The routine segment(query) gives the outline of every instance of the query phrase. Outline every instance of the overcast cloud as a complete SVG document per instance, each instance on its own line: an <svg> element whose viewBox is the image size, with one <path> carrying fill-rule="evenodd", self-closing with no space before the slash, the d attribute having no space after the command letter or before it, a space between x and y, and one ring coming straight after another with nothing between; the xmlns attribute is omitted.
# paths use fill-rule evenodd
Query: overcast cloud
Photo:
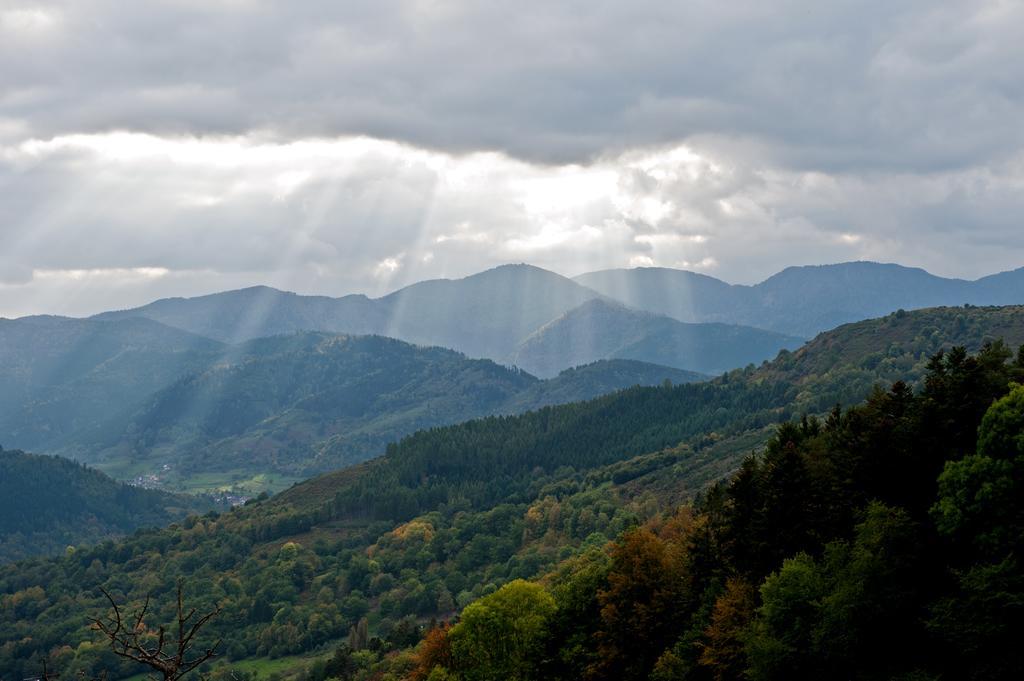
<svg viewBox="0 0 1024 681"><path fill-rule="evenodd" d="M526 261L570 275L597 268L654 265L694 269L734 282L752 283L788 265L871 259L921 266L940 275L974 277L1024 265L1024 2L561 2L270 2L233 0L0 2L0 316L47 312L78 314L259 283L312 293L385 292L421 278L464 275L504 262Z"/></svg>

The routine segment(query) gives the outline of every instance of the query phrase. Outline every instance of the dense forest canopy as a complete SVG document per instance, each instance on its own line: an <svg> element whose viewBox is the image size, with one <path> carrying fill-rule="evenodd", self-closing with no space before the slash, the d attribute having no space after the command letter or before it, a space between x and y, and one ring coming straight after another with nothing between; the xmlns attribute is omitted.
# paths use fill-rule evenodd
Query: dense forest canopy
<svg viewBox="0 0 1024 681"><path fill-rule="evenodd" d="M971 358L960 348L932 359L923 389L916 394L901 382L872 394L864 406L782 425L761 456L750 457L732 479L709 490L694 507L667 513L627 532L608 548L592 550L566 565L530 591L513 582L469 607L492 610L489 618L463 617L457 626L430 634L416 655L421 662L410 679L643 679L1012 679L1024 674L1024 655L1013 640L1024 628L1024 570L1019 561L1024 533L1024 384L1024 348L1013 363L1004 345L994 344ZM519 608L531 611L530 634L511 637L511 649L487 647L482 641L505 619L518 623Z"/></svg>

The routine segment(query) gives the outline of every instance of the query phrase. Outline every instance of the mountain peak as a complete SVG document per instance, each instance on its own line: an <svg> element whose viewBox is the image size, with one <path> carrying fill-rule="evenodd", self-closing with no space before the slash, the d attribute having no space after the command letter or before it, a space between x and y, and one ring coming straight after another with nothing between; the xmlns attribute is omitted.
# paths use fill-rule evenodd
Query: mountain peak
<svg viewBox="0 0 1024 681"><path fill-rule="evenodd" d="M504 279L528 277L535 278L547 278L568 281L572 280L555 272L526 263L511 263L497 266L463 278L458 281L475 281L498 278Z"/></svg>

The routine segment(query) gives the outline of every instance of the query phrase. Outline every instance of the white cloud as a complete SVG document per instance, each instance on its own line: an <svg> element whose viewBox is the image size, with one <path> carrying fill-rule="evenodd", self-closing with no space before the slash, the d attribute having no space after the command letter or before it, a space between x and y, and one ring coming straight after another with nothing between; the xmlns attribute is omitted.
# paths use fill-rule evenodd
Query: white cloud
<svg viewBox="0 0 1024 681"><path fill-rule="evenodd" d="M309 292L378 294L422 278L465 275L503 262L528 261L569 274L605 267L653 265L700 269L732 281L754 282L789 264L871 258L925 266L944 274L975 276L1020 265L1024 258L1016 217L1024 211L1024 155L992 167L927 174L889 173L868 176L762 167L695 145L645 152L643 164L632 151L587 165L537 166L494 153L460 156L361 137L278 142L254 138L164 138L138 134L113 133L29 140L0 148L0 183L9 199L0 206L1 266L0 315L39 310L82 312L121 306L139 290L162 295L193 293L199 281L210 289L262 283ZM57 300L72 288L78 292L56 308L26 308L24 300Z"/></svg>

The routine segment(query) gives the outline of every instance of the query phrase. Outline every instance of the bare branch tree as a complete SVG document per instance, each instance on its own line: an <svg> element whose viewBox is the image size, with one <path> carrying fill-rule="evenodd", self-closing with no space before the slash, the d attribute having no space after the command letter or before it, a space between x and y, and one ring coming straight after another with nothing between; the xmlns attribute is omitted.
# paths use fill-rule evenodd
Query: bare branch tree
<svg viewBox="0 0 1024 681"><path fill-rule="evenodd" d="M197 612L194 608L186 612L183 602L183 589L180 580L177 585L176 618L176 640L170 641L166 638L165 626L160 626L156 633L154 643L152 633L146 628L145 619L151 600L147 597L141 609L126 622L118 606L111 595L101 587L101 591L111 605L111 612L106 619L92 619L93 627L105 635L114 653L124 658L138 662L151 668L165 681L177 681L216 656L220 640L210 647L193 652L196 636L205 625L221 611L219 605L204 615L196 617Z"/></svg>

